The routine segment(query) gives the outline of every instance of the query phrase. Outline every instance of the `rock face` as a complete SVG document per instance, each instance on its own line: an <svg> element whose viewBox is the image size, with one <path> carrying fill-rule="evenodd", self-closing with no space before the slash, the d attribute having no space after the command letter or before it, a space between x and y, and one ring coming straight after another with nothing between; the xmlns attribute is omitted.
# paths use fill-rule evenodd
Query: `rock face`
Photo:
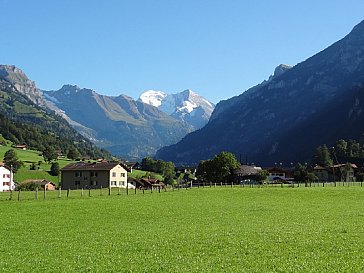
<svg viewBox="0 0 364 273"><path fill-rule="evenodd" d="M350 138L359 139L364 131L364 93L364 20L354 28L350 34L326 49L303 62L291 68L281 65L268 80L248 90L240 95L219 103L216 107L208 123L204 128L190 134L177 144L162 149L157 153L157 157L166 160L172 160L176 163L193 164L200 160L209 158L222 151L229 151L238 155L248 155L249 161L264 165L271 165L278 161L287 164L308 160L317 146L325 143L330 144L341 138Z"/></svg>
<svg viewBox="0 0 364 273"><path fill-rule="evenodd" d="M19 92L25 95L33 102L38 105L43 106L44 106L44 102L42 98L42 93L36 86L34 82L28 79L28 78L22 70L18 68L13 65L0 65L0 77L12 83Z"/></svg>
<svg viewBox="0 0 364 273"><path fill-rule="evenodd" d="M101 95L90 89L82 89L76 86L68 85L64 85L60 90L54 91L44 91L44 96L48 106L67 118L81 133L91 139L99 146L105 148L114 154L130 160L140 159L146 156L154 154L161 147L175 143L192 130L190 126L164 113L157 108L139 101L135 101L130 97L123 95L115 97Z"/></svg>
<svg viewBox="0 0 364 273"><path fill-rule="evenodd" d="M182 92L175 94L167 94L161 91L150 90L145 92L140 96L139 101L152 105L156 107L165 113L182 121L192 126L194 130L202 128L208 121L214 109L215 105L196 93L191 90L186 90Z"/></svg>

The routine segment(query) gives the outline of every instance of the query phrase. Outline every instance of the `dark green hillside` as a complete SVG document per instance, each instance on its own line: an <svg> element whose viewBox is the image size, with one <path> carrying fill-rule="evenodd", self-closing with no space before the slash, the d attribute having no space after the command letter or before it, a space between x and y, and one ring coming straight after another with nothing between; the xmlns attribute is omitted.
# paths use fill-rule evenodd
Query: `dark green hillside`
<svg viewBox="0 0 364 273"><path fill-rule="evenodd" d="M67 153L70 148L77 148L83 156L98 157L108 157L111 155L107 152L99 149L93 144L78 133L61 117L50 111L44 109L36 105L24 95L18 92L16 88L11 83L4 79L0 78L0 132L6 140L7 138L15 144L26 144L33 149L42 151L47 147L52 147L58 150L62 150L63 153Z"/></svg>

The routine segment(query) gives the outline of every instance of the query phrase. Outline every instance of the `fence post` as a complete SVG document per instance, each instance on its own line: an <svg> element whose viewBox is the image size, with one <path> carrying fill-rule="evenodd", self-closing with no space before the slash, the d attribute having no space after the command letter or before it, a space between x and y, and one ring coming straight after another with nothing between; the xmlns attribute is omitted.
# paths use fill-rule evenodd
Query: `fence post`
<svg viewBox="0 0 364 273"><path fill-rule="evenodd" d="M70 189L71 188L68 188L67 193L67 199L69 197Z"/></svg>
<svg viewBox="0 0 364 273"><path fill-rule="evenodd" d="M118 195L120 195L120 185L118 188Z"/></svg>
<svg viewBox="0 0 364 273"><path fill-rule="evenodd" d="M20 195L21 189L19 189L18 194L18 202L20 199Z"/></svg>
<svg viewBox="0 0 364 273"><path fill-rule="evenodd" d="M89 197L91 197L91 187L89 187Z"/></svg>
<svg viewBox="0 0 364 273"><path fill-rule="evenodd" d="M12 200L13 192L11 189L10 192L9 200Z"/></svg>
<svg viewBox="0 0 364 273"><path fill-rule="evenodd" d="M102 185L100 185L100 196L102 196Z"/></svg>
<svg viewBox="0 0 364 273"><path fill-rule="evenodd" d="M83 186L81 189L81 197L83 197Z"/></svg>
<svg viewBox="0 0 364 273"><path fill-rule="evenodd" d="M35 190L35 199L38 200L38 187L36 187Z"/></svg>
<svg viewBox="0 0 364 273"><path fill-rule="evenodd" d="M62 190L61 192L61 187L59 187L58 190L58 198L61 198Z"/></svg>
<svg viewBox="0 0 364 273"><path fill-rule="evenodd" d="M46 185L44 188L44 199L46 199Z"/></svg>
<svg viewBox="0 0 364 273"><path fill-rule="evenodd" d="M111 186L109 186L108 193L109 197L111 194Z"/></svg>

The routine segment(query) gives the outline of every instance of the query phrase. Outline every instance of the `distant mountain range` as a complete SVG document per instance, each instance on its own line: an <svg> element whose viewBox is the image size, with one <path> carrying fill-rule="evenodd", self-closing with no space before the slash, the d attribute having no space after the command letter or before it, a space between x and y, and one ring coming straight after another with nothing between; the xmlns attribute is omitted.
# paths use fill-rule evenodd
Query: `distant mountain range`
<svg viewBox="0 0 364 273"><path fill-rule="evenodd" d="M1 65L0 70L0 76L13 85L17 91L24 95L33 103L39 107L54 111L85 137L93 142L98 146L107 149L112 153L128 160L138 160L146 156L152 156L161 147L175 143L183 138L186 134L206 124L212 112L214 105L190 90L185 91L178 94L170 95L160 92L163 97L157 107L151 101L155 102L156 97L149 96L149 103L143 102L151 92L145 92L137 102L130 97L122 95L116 97L101 95L93 90L71 85L65 85L57 91L42 91L38 89L33 81L29 80L23 71L13 65ZM164 107L169 103L170 108Z"/></svg>
<svg viewBox="0 0 364 273"><path fill-rule="evenodd" d="M292 68L282 65L277 68L275 74L266 81L248 90L240 95L218 103L207 125L198 131L192 132L175 145L163 148L157 152L157 157L166 160L171 160L178 164L197 164L200 160L209 158L222 151L229 151L239 155L247 156L249 161L262 165L272 165L277 162L282 162L286 164L309 160L314 150L317 146L325 143L330 145L339 139L361 139L364 129L364 21L355 27L346 37L319 53Z"/></svg>
<svg viewBox="0 0 364 273"><path fill-rule="evenodd" d="M191 126L168 115L153 106L134 100L128 96L122 95L116 97L101 95L90 89L82 89L76 86L68 85L64 85L60 90L54 91L43 91L45 100L47 106L64 116L72 125L84 135L93 140L98 146L103 147L115 154L127 159L132 160L140 159L148 155L153 155L157 149L169 144L173 144L181 139L188 133L192 131Z"/></svg>
<svg viewBox="0 0 364 273"><path fill-rule="evenodd" d="M186 90L182 92L175 94L167 94L161 91L155 91L151 90L145 92L140 96L139 101L148 104L152 105L156 107L165 113L192 126L194 130L199 129L206 125L215 107L215 105L196 93L191 90Z"/></svg>

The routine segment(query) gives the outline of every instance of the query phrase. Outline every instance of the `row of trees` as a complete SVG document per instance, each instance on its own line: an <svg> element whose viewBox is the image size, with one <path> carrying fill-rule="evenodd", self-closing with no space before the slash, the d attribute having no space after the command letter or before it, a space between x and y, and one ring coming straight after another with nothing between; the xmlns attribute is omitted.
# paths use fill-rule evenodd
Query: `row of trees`
<svg viewBox="0 0 364 273"><path fill-rule="evenodd" d="M358 142L354 140L338 140L335 145L329 148L327 145L322 145L316 148L313 158L313 163L325 167L331 166L336 163L342 162L341 163L349 162L354 159L364 158L364 142Z"/></svg>

